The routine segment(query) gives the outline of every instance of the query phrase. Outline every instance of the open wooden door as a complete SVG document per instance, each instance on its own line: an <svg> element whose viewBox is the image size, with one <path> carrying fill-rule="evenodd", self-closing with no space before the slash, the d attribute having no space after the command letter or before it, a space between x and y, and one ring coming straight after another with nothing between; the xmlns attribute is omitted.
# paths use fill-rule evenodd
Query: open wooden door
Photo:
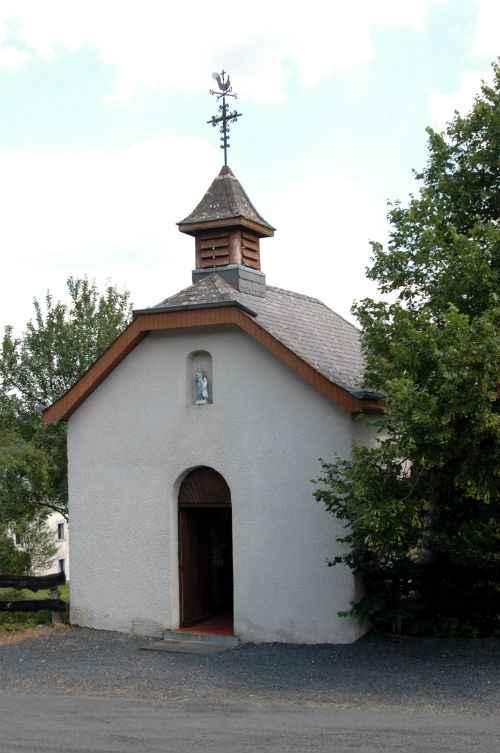
<svg viewBox="0 0 500 753"><path fill-rule="evenodd" d="M207 619L218 612L233 613L232 530L230 491L223 477L211 468L201 467L190 473L181 486L179 493L179 532L181 623L184 628Z"/></svg>
<svg viewBox="0 0 500 753"><path fill-rule="evenodd" d="M181 574L182 596L182 625L186 627L210 617L213 612L211 594L210 538L208 525L203 514L208 511L185 508L180 510L181 546Z"/></svg>

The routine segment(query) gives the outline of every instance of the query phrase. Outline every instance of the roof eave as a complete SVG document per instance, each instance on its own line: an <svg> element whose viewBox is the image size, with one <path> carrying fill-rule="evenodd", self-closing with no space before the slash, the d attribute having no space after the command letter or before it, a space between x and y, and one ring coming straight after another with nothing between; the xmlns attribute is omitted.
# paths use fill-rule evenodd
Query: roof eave
<svg viewBox="0 0 500 753"><path fill-rule="evenodd" d="M257 222L249 219L243 216L233 216L225 218L200 220L190 222L182 221L177 223L180 232L194 236L198 234L200 231L221 228L242 226L252 230L260 237L270 237L274 236L275 228Z"/></svg>

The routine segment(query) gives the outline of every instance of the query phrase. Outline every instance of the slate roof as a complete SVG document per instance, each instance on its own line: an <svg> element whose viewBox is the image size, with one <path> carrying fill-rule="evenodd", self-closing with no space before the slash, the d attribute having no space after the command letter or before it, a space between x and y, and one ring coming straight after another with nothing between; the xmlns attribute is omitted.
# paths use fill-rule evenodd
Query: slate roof
<svg viewBox="0 0 500 753"><path fill-rule="evenodd" d="M202 199L190 215L178 223L181 230L189 230L182 226L203 222L236 218L244 218L267 228L271 236L274 228L262 218L253 205L240 183L228 167L223 167L219 174L214 180Z"/></svg>
<svg viewBox="0 0 500 753"><path fill-rule="evenodd" d="M267 285L265 298L239 292L215 272L158 304L149 310L201 306L230 301L236 301L254 314L256 323L291 350L331 382L351 392L359 390L363 378L364 364L360 346L360 333L358 329L330 309L317 299Z"/></svg>

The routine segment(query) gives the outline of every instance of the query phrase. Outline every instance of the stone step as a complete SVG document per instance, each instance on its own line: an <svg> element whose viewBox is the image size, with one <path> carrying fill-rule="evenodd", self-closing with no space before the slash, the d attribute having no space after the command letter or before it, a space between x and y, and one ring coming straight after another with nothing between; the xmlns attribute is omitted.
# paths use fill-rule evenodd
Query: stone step
<svg viewBox="0 0 500 753"><path fill-rule="evenodd" d="M172 630L166 630L162 636L165 641L169 640L179 642L195 642L219 644L227 646L234 647L239 644L238 638L235 636L219 634L206 633L188 632Z"/></svg>
<svg viewBox="0 0 500 753"><path fill-rule="evenodd" d="M139 647L143 650L162 651L202 655L206 654L226 651L234 649L236 646L219 642L188 640L176 640L167 639L158 641L152 641L146 645Z"/></svg>

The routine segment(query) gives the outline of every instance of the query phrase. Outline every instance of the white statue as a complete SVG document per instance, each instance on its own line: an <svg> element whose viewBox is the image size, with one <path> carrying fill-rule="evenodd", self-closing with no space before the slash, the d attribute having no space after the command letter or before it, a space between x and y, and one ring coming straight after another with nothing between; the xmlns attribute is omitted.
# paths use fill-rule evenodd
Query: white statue
<svg viewBox="0 0 500 753"><path fill-rule="evenodd" d="M196 395L197 399L195 404L204 404L208 403L208 380L207 376L203 370L199 366L195 374Z"/></svg>

